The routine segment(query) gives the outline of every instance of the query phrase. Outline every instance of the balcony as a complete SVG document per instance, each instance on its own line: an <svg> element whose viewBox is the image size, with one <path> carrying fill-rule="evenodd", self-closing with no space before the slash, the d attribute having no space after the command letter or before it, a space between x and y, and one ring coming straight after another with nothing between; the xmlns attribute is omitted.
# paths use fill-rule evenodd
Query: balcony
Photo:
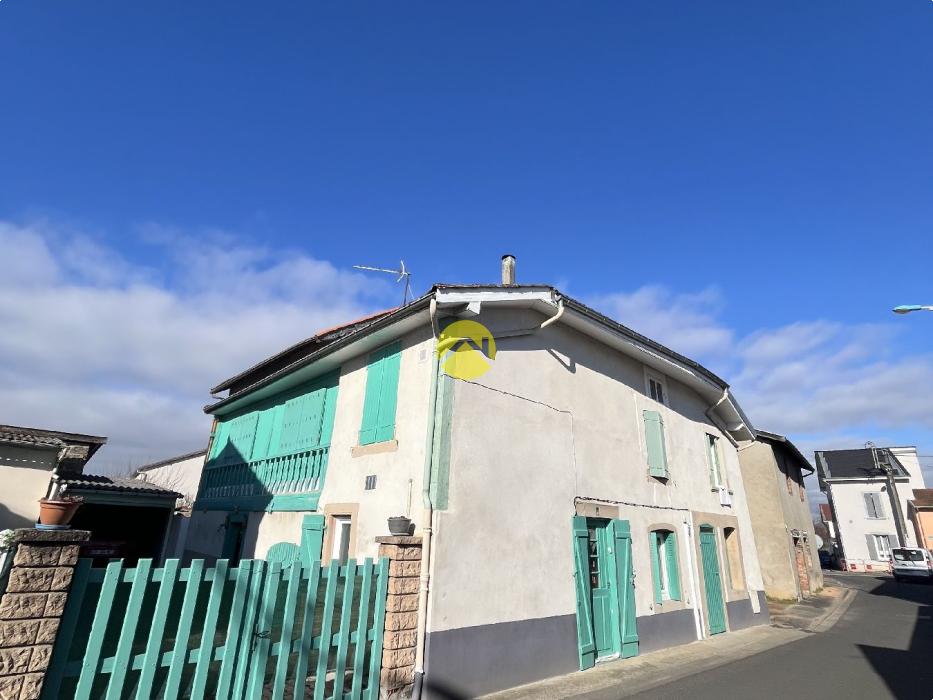
<svg viewBox="0 0 933 700"><path fill-rule="evenodd" d="M248 462L210 460L205 467L195 508L211 510L272 511L300 511L316 509L324 479L329 451L328 445L307 450Z"/></svg>

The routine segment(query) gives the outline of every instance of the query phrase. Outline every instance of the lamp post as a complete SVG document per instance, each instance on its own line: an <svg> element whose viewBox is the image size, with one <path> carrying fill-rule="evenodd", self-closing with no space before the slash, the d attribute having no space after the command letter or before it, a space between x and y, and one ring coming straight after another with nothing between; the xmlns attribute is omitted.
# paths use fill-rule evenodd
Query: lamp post
<svg viewBox="0 0 933 700"><path fill-rule="evenodd" d="M889 499L895 524L899 547L905 547L907 542L894 476L894 470L886 454L883 464L878 456L878 448L870 441L865 444L865 447L871 450L874 465L875 469L875 473L884 473Z"/></svg>
<svg viewBox="0 0 933 700"><path fill-rule="evenodd" d="M933 311L933 305L900 305L891 310L894 312L902 315L917 311Z"/></svg>

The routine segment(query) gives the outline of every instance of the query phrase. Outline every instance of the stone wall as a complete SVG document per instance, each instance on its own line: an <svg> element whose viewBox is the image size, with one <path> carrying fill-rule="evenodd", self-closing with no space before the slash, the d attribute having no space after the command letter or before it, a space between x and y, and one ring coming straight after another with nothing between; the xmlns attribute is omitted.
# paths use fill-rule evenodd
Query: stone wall
<svg viewBox="0 0 933 700"><path fill-rule="evenodd" d="M34 700L40 697L43 678L48 667L75 566L78 560L80 543L86 541L90 535L88 531L19 529L15 531L16 552L5 592L0 600L0 700Z"/></svg>
<svg viewBox="0 0 933 700"><path fill-rule="evenodd" d="M380 682L380 694L383 699L409 697L413 686L417 639L418 607L422 552L422 541L421 537L401 536L376 537L379 548L379 556L390 559L384 635L382 667Z"/></svg>

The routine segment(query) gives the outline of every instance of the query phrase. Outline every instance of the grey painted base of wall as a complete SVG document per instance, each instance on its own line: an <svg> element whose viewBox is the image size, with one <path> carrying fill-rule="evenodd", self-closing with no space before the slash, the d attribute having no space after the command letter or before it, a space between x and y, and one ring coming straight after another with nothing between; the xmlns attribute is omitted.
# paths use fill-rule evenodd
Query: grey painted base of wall
<svg viewBox="0 0 933 700"><path fill-rule="evenodd" d="M576 615L566 615L433 632L427 635L425 696L431 700L451 700L457 698L470 698L546 678L579 670Z"/></svg>
<svg viewBox="0 0 933 700"><path fill-rule="evenodd" d="M575 614L447 630L429 633L426 642L426 670L424 696L429 700L459 700L497 691L579 670L576 619ZM636 618L639 638L639 655L696 641L696 630L692 608ZM770 623L764 592L758 592L762 612L754 614L748 599L726 603L730 630L734 631L755 625Z"/></svg>
<svg viewBox="0 0 933 700"><path fill-rule="evenodd" d="M756 625L769 624L770 620L765 593L758 590L759 604L761 611L757 614L753 612L750 600L746 599L726 603L730 631L735 631Z"/></svg>
<svg viewBox="0 0 933 700"><path fill-rule="evenodd" d="M636 627L639 638L639 654L649 653L655 651L696 641L696 627L692 609L683 609L677 611L656 614L637 618Z"/></svg>

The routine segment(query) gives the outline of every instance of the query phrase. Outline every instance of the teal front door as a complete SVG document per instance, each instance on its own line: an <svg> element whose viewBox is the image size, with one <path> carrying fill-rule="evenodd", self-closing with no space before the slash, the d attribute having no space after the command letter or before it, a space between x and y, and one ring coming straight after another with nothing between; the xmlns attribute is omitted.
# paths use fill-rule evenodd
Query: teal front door
<svg viewBox="0 0 933 700"><path fill-rule="evenodd" d="M608 520L587 519L588 549L588 572L592 611L596 658L606 657L616 653L612 625L613 620L612 607L614 602L610 582L610 569L611 565Z"/></svg>
<svg viewBox="0 0 933 700"><path fill-rule="evenodd" d="M578 649L581 669L591 667L597 659L616 656L629 657L638 654L630 530L628 521L586 518L577 515L574 519L574 528L578 637Z"/></svg>
<svg viewBox="0 0 933 700"><path fill-rule="evenodd" d="M700 544L706 596L707 618L710 635L726 632L726 624L722 590L720 569L718 559L716 538L714 530L707 526L701 526L700 533Z"/></svg>

